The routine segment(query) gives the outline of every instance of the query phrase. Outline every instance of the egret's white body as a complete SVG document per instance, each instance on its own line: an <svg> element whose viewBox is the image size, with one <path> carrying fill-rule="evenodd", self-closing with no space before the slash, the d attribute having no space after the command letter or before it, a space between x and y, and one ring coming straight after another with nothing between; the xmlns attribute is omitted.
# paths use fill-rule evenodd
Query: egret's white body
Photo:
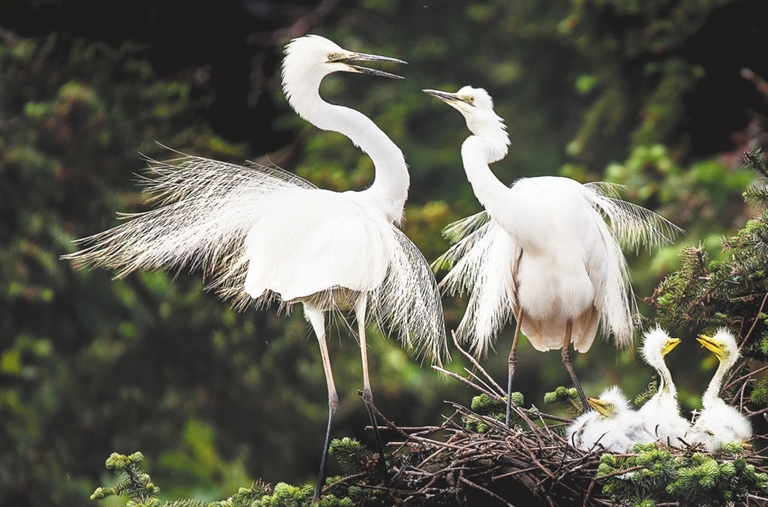
<svg viewBox="0 0 768 507"><path fill-rule="evenodd" d="M329 398L329 418L316 498L324 481L324 469L333 417L338 403L325 336L325 311L355 310L363 365L363 395L380 449L368 372L365 333L366 315L382 326L398 331L403 342L438 360L447 352L440 295L429 265L414 244L396 226L402 219L409 183L408 171L402 152L371 120L358 111L325 102L318 93L323 77L338 71L400 77L350 64L354 60L404 61L347 51L325 38L311 35L292 40L287 46L282 71L284 93L296 113L319 128L343 133L372 158L375 168L375 181L365 190L340 193L316 188L313 184L281 170L257 166L245 167L189 156L165 164L154 163L150 169L156 175L145 182L162 207L134 216L125 224L83 240L89 247L66 257L87 264L116 268L120 277L136 269L200 267L221 296L243 306L251 302L263 307L276 300L287 306L300 303L317 336L326 376Z"/></svg>
<svg viewBox="0 0 768 507"><path fill-rule="evenodd" d="M569 178L551 176L520 179L509 188L495 177L488 165L506 156L509 139L503 120L494 113L492 99L485 90L467 86L455 93L425 90L461 112L472 135L462 144L461 153L466 175L485 211L450 225L445 230L446 237L455 243L435 264L449 263L452 268L440 285L448 293L471 293L467 310L456 333L478 356L486 353L500 329L513 317L518 321L509 361L508 389L510 393L516 358L517 339L521 330L537 350L562 349L562 357L586 409L586 399L571 366L570 345L580 352L589 351L601 323L604 333L612 332L618 346L631 344L633 331L632 318L634 307L627 268L620 244L637 247L641 243L654 244L664 240L677 228L648 210L614 198L617 186L605 183L581 184Z"/></svg>
<svg viewBox="0 0 768 507"><path fill-rule="evenodd" d="M658 392L643 405L638 412L639 417L647 434L667 445L679 445L679 438L684 438L690 428L690 422L681 416L676 387L672 381L670 372L663 358L680 343L679 339L670 337L662 328L656 327L646 333L643 340L642 356L646 363L656 369L660 379Z"/></svg>
<svg viewBox="0 0 768 507"><path fill-rule="evenodd" d="M617 386L613 386L604 390L597 399L589 398L588 403L595 410L586 412L577 418L569 427L566 433L567 441L578 448L585 450L593 450L599 445L612 452L625 453L631 451L633 446L638 440L641 429L636 412L630 408L628 401Z"/></svg>
<svg viewBox="0 0 768 507"><path fill-rule="evenodd" d="M388 273L394 255L389 221L383 212L361 192L338 193L326 190L297 188L287 192L267 197L264 213L252 226L244 242L248 258L248 271L244 284L245 289L254 299L270 292L279 294L282 300L291 301L317 294L333 287L341 287L362 293L370 292L381 286ZM274 269L281 264L292 266L291 270ZM286 234L286 224L291 224L290 234Z"/></svg>
<svg viewBox="0 0 768 507"><path fill-rule="evenodd" d="M702 410L687 438L689 444L703 443L706 450L715 451L725 443L734 442L743 442L752 439L752 430L749 420L736 408L727 404L719 395L725 375L734 366L740 355L737 342L733 334L725 329L720 329L712 337L703 335L698 338L699 342L718 357L719 365L702 398Z"/></svg>

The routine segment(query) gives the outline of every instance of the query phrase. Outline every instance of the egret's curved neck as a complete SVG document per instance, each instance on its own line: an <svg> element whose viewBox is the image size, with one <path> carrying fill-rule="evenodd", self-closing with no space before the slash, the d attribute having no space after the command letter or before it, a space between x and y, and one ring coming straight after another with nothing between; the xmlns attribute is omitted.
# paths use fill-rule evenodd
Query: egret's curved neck
<svg viewBox="0 0 768 507"><path fill-rule="evenodd" d="M462 145L461 152L465 172L475 195L491 216L501 216L503 206L507 204L505 198L509 191L508 187L497 178L490 169L489 164L503 158L507 152L507 146L504 141L484 136L473 135L467 138Z"/></svg>
<svg viewBox="0 0 768 507"><path fill-rule="evenodd" d="M704 408L710 407L719 400L719 392L723 381L727 371L731 366L725 363L727 362L721 361L716 372L709 384L707 389L702 396L702 404Z"/></svg>
<svg viewBox="0 0 768 507"><path fill-rule="evenodd" d="M670 395L676 398L677 394L676 387L672 381L671 374L662 357L656 368L660 376L660 381L659 392L668 395Z"/></svg>
<svg viewBox="0 0 768 507"><path fill-rule="evenodd" d="M409 174L402 152L386 134L370 119L358 111L342 106L327 103L319 95L320 80L305 79L303 75L301 79L293 80L288 98L291 105L300 116L322 130L334 131L343 134L371 158L375 168L374 182L365 192L371 196L379 207L384 211L390 221L397 223L401 221L409 185Z"/></svg>

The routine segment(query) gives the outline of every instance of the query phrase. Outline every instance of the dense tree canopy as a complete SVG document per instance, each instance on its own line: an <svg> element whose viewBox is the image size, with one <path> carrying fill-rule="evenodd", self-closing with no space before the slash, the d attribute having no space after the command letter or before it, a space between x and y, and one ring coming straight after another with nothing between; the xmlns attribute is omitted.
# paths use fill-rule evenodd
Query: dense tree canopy
<svg viewBox="0 0 768 507"><path fill-rule="evenodd" d="M0 425L0 502L4 505L88 505L109 453L142 451L152 475L168 494L222 499L254 479L300 483L312 480L320 457L326 409L325 385L317 347L300 312L286 316L273 311L236 311L205 290L199 273L137 273L117 281L104 270L78 271L58 257L74 250L72 241L115 225L115 212L147 209L132 175L142 169L141 153L160 160L172 154L157 143L188 153L240 163L247 159L274 162L327 189L362 189L372 181L372 164L346 138L308 126L291 111L280 90L281 47L292 37L318 32L347 48L405 59L402 82L350 75L329 77L321 89L326 100L349 105L369 115L402 149L411 168L411 188L404 230L431 262L448 247L439 232L448 222L480 210L463 173L458 148L467 134L460 115L420 92L426 87L454 91L465 84L486 87L507 124L512 143L508 157L492 169L507 184L522 176L561 174L583 181L606 180L627 185L626 199L655 210L687 231L677 244L652 252L629 253L636 296L648 298L662 279L680 266L681 247L700 245L712 260L724 260L720 238L734 235L756 211L741 196L756 174L740 168L743 150L768 146L768 3L732 0L680 1L600 0L539 2L411 0L190 2L5 2L0 20L0 270ZM420 364L393 341L371 337L372 384L379 410L402 425L439 424L446 398L466 404L475 393ZM335 433L367 440L366 414L356 392L362 381L358 349L342 323L337 323L329 340L341 401ZM632 395L642 392L653 374L631 351L616 351L611 343L598 343L574 363L588 394L615 382ZM541 405L544 393L568 382L558 354L542 354L523 343L516 381L528 404ZM669 362L685 410L695 409L713 368L712 357L688 339L678 360ZM483 364L500 381L504 378L511 328ZM464 309L464 300L445 298L446 326L455 329ZM703 330L671 320L673 335L690 338ZM640 301L642 316L652 318L655 309ZM456 356L449 368L459 372L463 360Z"/></svg>

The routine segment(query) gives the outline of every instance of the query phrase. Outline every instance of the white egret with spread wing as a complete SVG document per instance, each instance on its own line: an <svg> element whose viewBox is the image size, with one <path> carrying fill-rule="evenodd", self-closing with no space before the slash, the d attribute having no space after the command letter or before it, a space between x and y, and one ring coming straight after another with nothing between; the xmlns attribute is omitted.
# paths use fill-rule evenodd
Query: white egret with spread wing
<svg viewBox="0 0 768 507"><path fill-rule="evenodd" d="M168 163L153 163L145 183L160 207L134 216L125 224L79 241L87 247L66 257L82 264L115 268L119 277L137 269L164 269L200 268L219 295L240 305L267 306L275 300L288 307L299 302L318 339L327 383L329 412L325 443L315 497L320 497L331 429L338 402L326 341L325 312L352 309L357 322L363 369L363 396L374 430L377 446L381 450L369 379L365 331L366 315L384 327L397 331L404 344L416 348L437 360L446 353L445 333L439 292L429 265L414 244L394 225L401 221L410 179L402 152L368 117L353 109L324 102L318 91L324 77L335 72L364 73L387 77L399 76L351 64L356 61L378 61L406 63L396 59L348 51L322 37L310 35L295 39L287 45L282 69L283 89L291 106L300 116L321 129L342 133L369 155L376 169L372 186L362 191L337 192L320 189L288 172L259 166L245 167L187 155Z"/></svg>
<svg viewBox="0 0 768 507"><path fill-rule="evenodd" d="M656 369L660 379L657 393L648 400L638 411L638 415L647 433L667 445L679 445L679 439L684 438L691 426L688 420L681 416L676 387L672 381L671 374L664 360L665 356L680 343L680 339L670 337L661 327L656 327L645 333L643 340L642 356L646 363Z"/></svg>
<svg viewBox="0 0 768 507"><path fill-rule="evenodd" d="M749 420L736 408L728 404L719 396L725 376L736 363L740 355L739 349L735 336L726 329L720 329L712 336L702 335L696 339L718 358L719 365L705 392L702 397L702 410L687 437L689 443L703 443L706 450L715 451L725 443L746 441L752 438L752 430Z"/></svg>
<svg viewBox="0 0 768 507"><path fill-rule="evenodd" d="M433 266L448 264L453 267L440 284L447 292L471 293L467 310L458 329L459 339L469 343L475 355L484 354L501 328L513 316L517 322L509 358L508 390L510 394L517 359L516 350L521 331L537 350L562 349L562 359L586 409L588 403L571 364L570 345L580 352L589 351L600 323L605 334L612 332L617 346L629 346L633 334L632 315L634 308L626 262L619 244L636 247L644 242L650 246L665 240L678 228L651 211L615 198L616 186L605 183L582 184L565 177L540 177L520 179L509 188L496 177L488 166L506 156L509 140L504 121L494 112L492 99L484 89L465 86L455 94L430 89L425 92L446 102L462 114L472 135L462 143L461 153L466 175L485 211L450 225L445 229L446 237L455 243ZM507 420L508 424L511 398L508 394Z"/></svg>

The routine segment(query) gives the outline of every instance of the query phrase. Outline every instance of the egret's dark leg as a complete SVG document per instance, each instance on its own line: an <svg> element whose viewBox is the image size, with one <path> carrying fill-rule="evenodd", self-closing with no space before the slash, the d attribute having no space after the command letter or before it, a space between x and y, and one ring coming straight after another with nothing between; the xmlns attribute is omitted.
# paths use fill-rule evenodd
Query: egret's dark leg
<svg viewBox="0 0 768 507"><path fill-rule="evenodd" d="M328 454L331 432L333 421L338 405L338 395L335 387L325 335L324 317L322 312L315 310L310 310L305 307L305 315L310 322L317 336L320 348L321 356L327 384L329 413L325 440L318 478L317 484L315 490L313 502L319 501L322 490L325 484L325 470Z"/></svg>
<svg viewBox="0 0 768 507"><path fill-rule="evenodd" d="M376 447L379 454L379 460L378 464L379 468L382 472L386 472L386 466L383 447L379 431L374 408L372 394L369 377L365 328L366 296L362 295L355 307L355 313L358 324L359 340L360 344L363 376L363 385L362 397L367 409L373 430Z"/></svg>
<svg viewBox="0 0 768 507"><path fill-rule="evenodd" d="M507 394L506 417L506 424L508 428L510 427L511 415L511 399L513 379L517 363L516 349L517 349L523 315L523 311L521 307L516 317L516 325L514 335L513 342L508 359L508 373Z"/></svg>
<svg viewBox="0 0 768 507"><path fill-rule="evenodd" d="M572 364L570 352L571 339L573 322L569 319L566 324L565 336L561 354L563 362L571 377L572 381L578 392L584 411L590 410L590 407L587 402L587 399L577 378Z"/></svg>

